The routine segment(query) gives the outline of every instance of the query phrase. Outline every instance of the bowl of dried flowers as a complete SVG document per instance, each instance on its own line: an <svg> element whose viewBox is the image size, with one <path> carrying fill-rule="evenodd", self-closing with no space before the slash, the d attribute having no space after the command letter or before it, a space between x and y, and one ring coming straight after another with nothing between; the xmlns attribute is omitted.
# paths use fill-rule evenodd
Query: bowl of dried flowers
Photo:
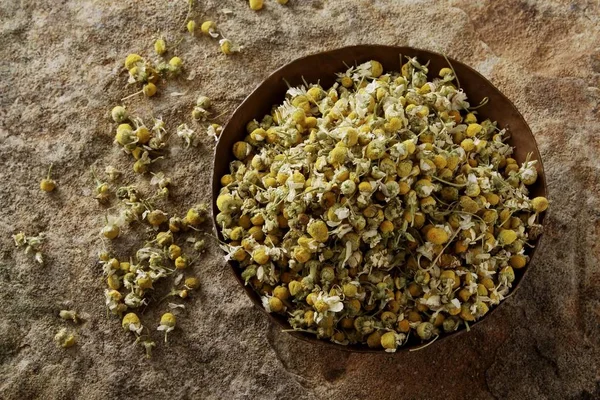
<svg viewBox="0 0 600 400"><path fill-rule="evenodd" d="M365 45L339 49L300 58L278 69L253 91L235 111L223 131L216 148L213 181L213 220L226 260L248 296L280 326L297 338L356 351L394 351L419 348L468 329L490 315L517 287L531 263L541 232L548 201L542 163L533 134L511 101L474 69L433 52L404 47Z"/></svg>

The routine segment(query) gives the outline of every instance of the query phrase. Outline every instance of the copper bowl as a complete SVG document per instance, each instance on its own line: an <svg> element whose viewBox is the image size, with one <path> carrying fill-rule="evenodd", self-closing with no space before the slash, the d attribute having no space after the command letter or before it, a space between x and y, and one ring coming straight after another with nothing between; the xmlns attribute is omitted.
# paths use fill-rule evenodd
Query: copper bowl
<svg viewBox="0 0 600 400"><path fill-rule="evenodd" d="M220 188L220 177L229 172L229 164L233 159L231 148L235 142L242 140L246 134L245 124L253 119L260 119L266 114L270 113L272 105L281 103L288 88L284 79L292 86L302 85L303 79L309 83L320 82L323 87L331 86L335 80L335 73L347 70L346 65L358 64L374 59L381 62L385 71L400 71L400 58L405 56L416 57L423 62L430 61L429 67L430 71L437 71L451 63L471 104L476 106L485 96L490 100L486 105L478 109L479 115L497 122L500 128L508 128L511 135L509 142L515 149L514 158L520 163L524 161L528 153L533 153L532 159L537 160L538 180L530 189L530 197L541 196L547 197L547 188L541 159L534 136L523 117L507 97L505 96L478 72L463 63L450 59L446 60L443 55L428 51L407 47L375 45L359 45L314 54L297 59L281 67L264 80L242 103L234 112L225 126L215 150L214 167L212 181L212 211L214 227L219 238L224 240L214 218L218 212L216 201ZM250 286L246 286L241 278L239 267L233 262L229 262L230 268L240 285L255 305L267 315L275 323L284 329L292 329L284 316L267 313L262 306L260 297ZM359 345L342 346L328 341L318 339L312 335L300 332L288 332L294 337L311 343L348 351L385 353L381 350L375 350ZM539 244L539 239L533 243L535 247L529 250L530 262L525 268L515 271L516 275L511 294L517 289L534 259L534 254ZM416 340L397 350L405 351L422 346L420 342ZM438 338L437 342L465 331L461 329L449 334L444 333ZM501 304L492 308L487 315L470 326L478 325L496 310Z"/></svg>

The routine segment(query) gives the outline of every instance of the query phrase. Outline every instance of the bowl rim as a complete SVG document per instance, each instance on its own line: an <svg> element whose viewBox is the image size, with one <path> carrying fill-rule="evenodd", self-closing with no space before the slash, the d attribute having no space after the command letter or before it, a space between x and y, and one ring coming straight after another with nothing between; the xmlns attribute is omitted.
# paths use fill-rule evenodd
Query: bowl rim
<svg viewBox="0 0 600 400"><path fill-rule="evenodd" d="M258 84L254 88L235 109L227 119L213 153L213 167L211 183L212 192L211 217L213 228L218 239L222 242L223 238L216 221L216 216L219 212L216 206L216 200L220 186L220 178L215 167L216 158L223 135L227 134L230 124L258 90L276 76L296 63L301 63L339 53L368 50L376 48L392 51L400 54L421 53L429 56L444 57L451 66L459 65L495 90L500 98L522 122L528 134L531 138L531 143L539 156L537 160L538 179L544 196L549 199L545 170L537 142L529 125L523 116L510 99L484 76L472 67L443 54L410 46L399 46L375 44L360 44L332 49L306 55L293 59L273 71ZM287 319L279 318L266 311L258 299L259 295L247 286L243 281L234 264L230 261L225 261L238 283L254 305L284 332L297 339L326 348L352 353L391 354L380 349L372 349L364 345L341 345L327 340L319 339L312 335L291 329ZM488 320L507 299L491 308L487 314L478 320L470 323L468 329L463 327L453 332L440 334L436 339L420 344L399 347L394 354L418 350L431 344L441 342L461 335ZM535 246L531 249L529 262L522 270L520 277L510 290L508 297L513 297L536 259L537 250L540 246L544 234L542 233L534 242ZM539 223L543 226L547 211L540 215ZM228 163L232 161L233 157L229 157Z"/></svg>

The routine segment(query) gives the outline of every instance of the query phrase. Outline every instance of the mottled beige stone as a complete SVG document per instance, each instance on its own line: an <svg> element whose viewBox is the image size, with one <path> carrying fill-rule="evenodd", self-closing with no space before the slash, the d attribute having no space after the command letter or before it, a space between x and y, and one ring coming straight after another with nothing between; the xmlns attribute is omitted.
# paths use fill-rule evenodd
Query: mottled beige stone
<svg viewBox="0 0 600 400"><path fill-rule="evenodd" d="M512 100L527 119L538 141L546 169L551 201L547 229L537 259L521 287L488 321L465 334L415 353L391 355L360 355L311 347L280 332L247 299L226 267L214 243L196 270L203 283L171 336L169 347L158 346L153 359L147 362L115 318L106 318L101 272L95 263L103 212L90 195L93 185L89 170L91 164L101 171L108 163L127 171L125 179L134 179L129 160L112 143L109 109L132 91L121 65L128 52L151 55L153 39L162 34L171 45L184 33L186 1L61 1L5 0L0 2L0 203L0 393L2 398L95 399L113 398L358 399L586 399L599 398L600 332L600 203L600 128L600 4L595 0L494 1L290 0L286 7L269 0L261 12L252 12L244 0L206 0L196 7L197 21L213 18L228 37L244 45L244 53L226 58L208 37L185 38L174 52L183 58L190 78L168 83L153 100L138 99L128 102L138 114L163 116L170 130L187 118L196 95L202 93L214 98L215 110L223 122L241 100L273 70L298 56L358 43L411 45L445 53L478 69ZM185 151L175 139L169 157L160 164L174 180L173 206L179 213L198 201L210 201L208 185L214 141L206 137L199 148ZM65 324L56 315L66 305L88 316L78 330L78 345L66 350L56 347L51 338ZM46 265L41 267L13 246L11 233L47 231ZM52 162L59 188L50 195L38 189L39 180ZM115 248L122 256L136 240L129 236ZM143 317L158 322L160 310L152 308ZM172 97L169 92L186 92L185 96ZM219 11L230 8L231 16Z"/></svg>

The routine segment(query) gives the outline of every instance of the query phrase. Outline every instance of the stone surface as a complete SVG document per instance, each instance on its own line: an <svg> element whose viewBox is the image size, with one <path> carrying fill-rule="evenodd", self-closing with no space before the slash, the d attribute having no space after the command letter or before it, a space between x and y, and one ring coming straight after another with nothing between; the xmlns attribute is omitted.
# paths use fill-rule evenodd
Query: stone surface
<svg viewBox="0 0 600 400"><path fill-rule="evenodd" d="M351 44L368 43L408 45L442 52L477 68L514 102L531 126L543 155L552 203L545 235L536 261L520 289L488 321L465 334L417 352L393 355L364 355L311 347L278 331L263 314L253 308L226 268L215 244L196 268L204 286L192 300L167 348L159 345L152 360L145 360L115 319L105 315L102 275L94 260L102 244L98 234L105 213L90 195L93 188L90 165L101 171L108 164L129 170L129 160L113 146L108 110L135 88L127 86L121 63L129 51L150 54L153 40L161 34L172 44L183 35L186 1L1 1L0 5L0 206L0 388L1 398L122 398L349 399L361 398L448 399L587 399L600 398L600 253L599 238L600 142L600 4L596 0L557 1L374 1L292 0L284 7L267 0L265 10L253 13L242 0L206 0L196 7L195 17L215 19L228 37L245 45L243 53L229 58L219 53L216 43L206 38L185 38L175 52L184 58L189 79L169 83L155 100L136 99L127 103L140 115L163 115L170 129L189 115L191 103L200 91L213 98L221 122L270 71L299 56ZM207 137L198 149L184 151L176 141L162 166L174 179L173 207L180 212L196 202L210 200L208 186L213 144ZM69 305L86 314L86 322L78 328L79 344L66 351L55 346L51 338L64 323L57 316L58 310ZM47 232L46 265L41 268L14 246L10 235L21 230L28 233ZM59 188L51 195L40 192L37 183L52 162ZM127 238L115 250L122 255L136 242ZM186 92L184 96L169 96L168 92ZM225 7L234 11L230 16L221 12Z"/></svg>

